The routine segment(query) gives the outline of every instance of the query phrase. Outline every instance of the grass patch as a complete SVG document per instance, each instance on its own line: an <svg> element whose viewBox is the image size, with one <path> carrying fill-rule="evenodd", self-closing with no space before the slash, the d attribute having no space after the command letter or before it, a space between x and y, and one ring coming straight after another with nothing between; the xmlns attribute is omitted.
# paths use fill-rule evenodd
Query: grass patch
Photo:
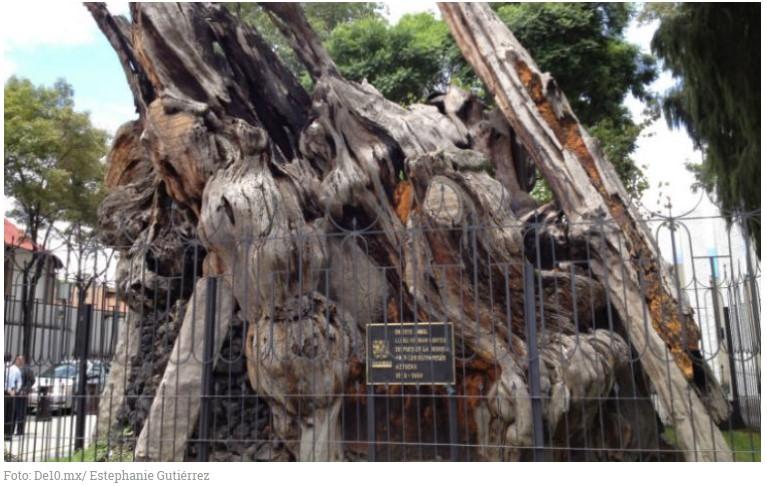
<svg viewBox="0 0 767 486"><path fill-rule="evenodd" d="M83 449L77 450L70 455L49 459L45 462L133 462L133 451L126 448L121 451L119 448L114 448L110 451L105 442L98 442Z"/></svg>
<svg viewBox="0 0 767 486"><path fill-rule="evenodd" d="M740 462L761 462L760 432L748 429L740 429L736 430L728 430L722 431L722 435L730 447L734 455L733 461ZM678 443L674 429L670 427L665 429L663 436L669 444L678 445Z"/></svg>

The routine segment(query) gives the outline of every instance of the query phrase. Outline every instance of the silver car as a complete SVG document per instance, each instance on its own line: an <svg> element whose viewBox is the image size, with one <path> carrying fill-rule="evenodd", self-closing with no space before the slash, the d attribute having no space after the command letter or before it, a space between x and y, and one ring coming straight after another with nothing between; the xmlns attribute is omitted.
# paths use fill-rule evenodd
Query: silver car
<svg viewBox="0 0 767 486"><path fill-rule="evenodd" d="M34 385L28 396L28 406L33 409L37 409L42 387L46 387L51 410L68 411L72 410L74 402L74 396L77 392L77 385L79 370L79 362L75 360L67 360L59 363L51 367L37 377ZM108 364L99 360L88 360L86 370L87 384L96 386L99 394L105 384L108 371Z"/></svg>

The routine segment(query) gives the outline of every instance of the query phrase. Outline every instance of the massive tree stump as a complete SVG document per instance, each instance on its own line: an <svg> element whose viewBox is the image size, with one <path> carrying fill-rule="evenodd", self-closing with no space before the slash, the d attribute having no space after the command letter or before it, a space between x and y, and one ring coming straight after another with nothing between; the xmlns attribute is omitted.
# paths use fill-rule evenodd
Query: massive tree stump
<svg viewBox="0 0 767 486"><path fill-rule="evenodd" d="M139 119L121 128L110 154L109 185L112 190L99 214L107 243L124 247L121 285L132 307L146 306L147 288L163 287L167 299L189 298L178 287L187 267L201 267L201 276L225 280L241 317L249 323L246 347L250 385L271 405L271 440L298 460L338 460L368 454L366 430L386 435L388 444L402 443L398 458L413 459L412 445L424 440L445 444L447 403L457 401L459 438L471 459L530 459L535 439L533 403L539 401L553 448L576 443L592 448L592 460L614 449L633 459L628 443L637 450L657 449L657 438L635 432L657 421L653 407L639 407L634 415L610 423L604 399L619 397L615 385L628 378L634 333L611 318L618 303L613 288L597 279L582 260L562 258L562 246L573 258L588 252L589 238L560 231L561 211L554 205L538 207L529 195L531 166L519 154L515 131L498 110L487 110L474 96L454 88L424 104L402 107L387 100L369 84L347 81L340 74L296 4L264 5L314 79L313 92L307 93L253 28L242 24L218 4L132 4L132 22L110 16L103 4L86 4L119 56L135 99ZM370 322L453 322L456 341L456 398L450 398L444 386L377 386L365 393L365 326ZM530 345L539 355L541 396L530 396ZM524 310L525 268L533 267L535 304ZM359 413L369 400L386 400L386 416ZM185 257L193 241L204 245L205 261ZM525 318L532 316L538 340L530 344ZM533 135L524 135L527 151L536 151ZM614 430L597 445L587 439ZM136 271L149 260L154 264L148 273ZM141 448L152 460L152 445ZM388 397L399 404L390 411Z"/></svg>

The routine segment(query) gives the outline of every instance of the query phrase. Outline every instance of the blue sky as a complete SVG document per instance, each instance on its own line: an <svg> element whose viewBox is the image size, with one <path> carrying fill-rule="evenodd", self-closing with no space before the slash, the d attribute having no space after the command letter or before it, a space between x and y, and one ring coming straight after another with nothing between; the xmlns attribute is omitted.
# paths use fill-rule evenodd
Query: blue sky
<svg viewBox="0 0 767 486"><path fill-rule="evenodd" d="M59 78L63 78L74 87L76 108L90 112L94 124L111 132L122 122L132 117L133 105L132 97L116 55L104 38L100 38L89 44L66 46L54 46L46 45L28 49L17 49L10 52L15 66L14 75L27 78L38 84L50 85Z"/></svg>
<svg viewBox="0 0 767 486"><path fill-rule="evenodd" d="M95 125L113 132L123 122L133 117L133 105L131 95L115 53L95 25L87 11L80 3L64 1L35 3L29 2L7 2L3 3L2 47L3 51L2 70L3 79L7 79L11 74L28 78L37 84L49 85L60 78L65 78L74 88L76 109L89 111ZM127 13L127 2L109 2L110 11Z"/></svg>

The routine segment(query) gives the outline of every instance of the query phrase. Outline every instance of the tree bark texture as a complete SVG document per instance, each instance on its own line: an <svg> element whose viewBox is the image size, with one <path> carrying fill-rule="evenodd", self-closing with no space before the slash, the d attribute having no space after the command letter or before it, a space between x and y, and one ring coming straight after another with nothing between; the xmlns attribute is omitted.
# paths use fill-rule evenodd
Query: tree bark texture
<svg viewBox="0 0 767 486"><path fill-rule="evenodd" d="M487 5L442 3L440 9L465 57L495 96L496 101L552 189L574 230L582 234L595 254L601 256L590 261L593 272L604 284L629 333L633 344L646 351L641 354L643 364L665 405L672 413L673 421L691 459L715 459L717 451L729 450L713 421L722 421L729 415L728 404L713 375L701 357L699 346L700 332L691 314L683 308L677 286L676 291L648 230L641 221L613 167L578 122L565 97L551 76L540 71L531 57ZM593 234L590 225L581 222L609 217L610 231ZM666 366L662 358L668 348L678 366ZM649 316L653 328L648 331L645 316Z"/></svg>
<svg viewBox="0 0 767 486"><path fill-rule="evenodd" d="M135 323L138 317L134 311L129 310L124 323L117 330L118 335L108 377L103 390L100 396L99 403L98 419L94 433L94 440L104 442L110 440L110 434L114 434L117 425L118 413L124 402L126 394L126 386L128 378L127 362L138 351L139 337Z"/></svg>
<svg viewBox="0 0 767 486"><path fill-rule="evenodd" d="M603 261L588 268L575 260L595 246L589 231L562 231L562 214L554 204L539 208L529 195L529 168L517 154L518 137L552 184L568 219L595 213L596 196L563 201L558 188L593 184L587 175L571 169L554 177L534 151L566 153L548 131L530 132L505 111L489 110L475 97L453 87L430 102L404 108L385 99L372 85L344 80L296 4L263 5L313 77L314 87L309 95L254 29L241 23L218 4L131 4L132 22L110 16L103 4L86 5L117 52L136 100L138 119L123 126L114 139L107 177L110 192L100 210L100 221L106 242L122 249L120 285L133 309L151 306L146 289L161 288L166 299L181 299L190 267L224 280L233 297L233 307L248 324L246 347L250 385L270 404L273 438L296 460L339 460L367 454L364 438L370 420L377 436L402 445L396 453L402 458L415 458L407 447L423 433L439 439L448 427L434 420L446 410L449 399L443 386L375 386L375 398L365 393L365 325L372 322L451 321L456 334L458 428L474 459L528 459L534 439L527 368L530 363L522 302L524 265L536 262L536 316L542 392L544 417L553 444L583 445L583 458L606 458L604 451L620 451L623 459L633 459L632 450L658 448L640 429L658 422L652 406L640 406L636 415L621 418L600 405L605 398L622 399L615 390L633 378L631 348L664 345L657 335L637 336L631 314L618 310L626 327L599 324L622 302L615 293L615 272L623 268L609 248ZM399 405L370 417L353 411L393 396ZM645 361L635 374L656 376L655 362ZM202 243L204 259L189 258L188 245ZM535 250L538 237L558 256ZM681 371L672 366L680 378L671 385L688 389ZM667 293L660 312L672 312ZM639 313L649 303L628 302ZM629 212L622 221L636 228ZM146 458L158 460L148 445ZM560 258L564 247L573 260Z"/></svg>
<svg viewBox="0 0 767 486"><path fill-rule="evenodd" d="M204 339L207 313L206 306L209 298L206 278L202 278L197 281L191 300L187 306L180 332L176 340L157 392L157 397L153 403L136 445L135 455L137 460L179 461L183 460L187 442L196 426L200 412L201 400L211 398L200 393L200 380L204 363ZM225 337L233 311L232 292L225 282L217 292L216 301L217 305L214 311L214 349L218 349Z"/></svg>

